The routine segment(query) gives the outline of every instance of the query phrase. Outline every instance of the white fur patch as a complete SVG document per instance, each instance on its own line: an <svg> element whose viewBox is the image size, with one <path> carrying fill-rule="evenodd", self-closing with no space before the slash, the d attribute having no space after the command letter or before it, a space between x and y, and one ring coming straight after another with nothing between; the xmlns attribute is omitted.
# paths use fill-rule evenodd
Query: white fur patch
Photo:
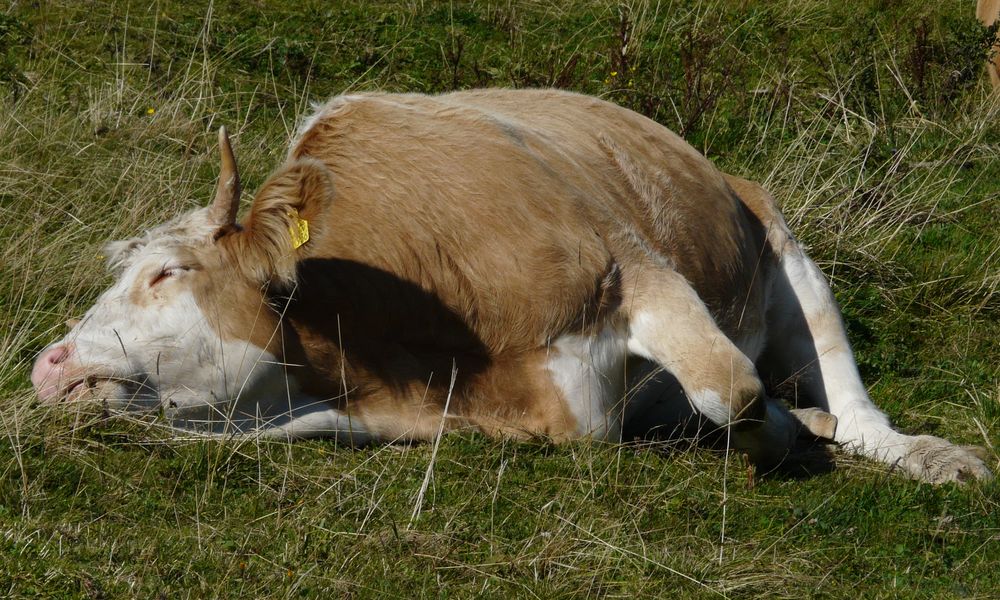
<svg viewBox="0 0 1000 600"><path fill-rule="evenodd" d="M706 417L714 423L721 424L725 424L732 421L731 407L727 402L724 402L720 395L715 391L707 388L694 391L690 394L688 399L698 412Z"/></svg>
<svg viewBox="0 0 1000 600"><path fill-rule="evenodd" d="M550 347L551 353L546 366L552 375L553 381L560 389L577 423L577 433L581 436L588 436L600 439L616 439L620 438L624 392L626 345L626 337L623 331L609 325L595 336L565 335L555 340Z"/></svg>

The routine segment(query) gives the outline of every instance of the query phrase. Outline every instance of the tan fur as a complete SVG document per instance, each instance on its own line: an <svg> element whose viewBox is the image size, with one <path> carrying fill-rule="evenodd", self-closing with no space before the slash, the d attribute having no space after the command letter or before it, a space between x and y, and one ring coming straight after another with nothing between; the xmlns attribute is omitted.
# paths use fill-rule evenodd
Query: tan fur
<svg viewBox="0 0 1000 600"><path fill-rule="evenodd" d="M650 256L669 261L694 287L728 336L759 325L763 288L752 277L767 234L752 211L745 209L717 169L677 136L644 117L596 99L562 92L489 90L436 96L373 94L332 101L291 149L288 162L262 187L242 228L219 241L251 281L267 270L273 282L295 290L286 317L311 370L328 383L324 397L347 396L353 410L380 434L422 438L435 431L445 400L453 361L459 374L450 413L489 431L542 433L562 439L574 429L564 399L541 368L548 342L562 334L591 332L611 316L622 290ZM310 222L311 240L291 257L286 211L291 206ZM630 156L661 167L647 173ZM435 349L418 347L433 338Z"/></svg>
<svg viewBox="0 0 1000 600"><path fill-rule="evenodd" d="M286 284L294 282L296 261L309 255L309 250L323 243L315 241L300 253L296 253L289 234L294 210L301 218L314 222L322 222L330 218L328 214L334 198L334 190L329 171L317 161L307 158L290 162L268 179L257 194L250 214L244 224L246 235L225 236L221 244L232 262L250 279L256 281L271 280ZM321 229L315 234L321 237L326 233Z"/></svg>
<svg viewBox="0 0 1000 600"><path fill-rule="evenodd" d="M977 18L986 26L990 26L994 24L1000 16L1000 0L978 0L977 4L976 13ZM994 53L991 59L987 64L987 69L994 89L1000 89L1000 39L994 47Z"/></svg>
<svg viewBox="0 0 1000 600"><path fill-rule="evenodd" d="M645 356L656 361L683 382L689 382L699 386L686 391L694 394L711 392L729 406L728 421L759 420L763 415L764 390L753 363L718 327L717 322L697 296L676 273L651 268L651 274L643 277L623 303L632 321L643 327L643 318L649 316L647 330L640 336ZM676 307L684 307L683 318L677 318Z"/></svg>

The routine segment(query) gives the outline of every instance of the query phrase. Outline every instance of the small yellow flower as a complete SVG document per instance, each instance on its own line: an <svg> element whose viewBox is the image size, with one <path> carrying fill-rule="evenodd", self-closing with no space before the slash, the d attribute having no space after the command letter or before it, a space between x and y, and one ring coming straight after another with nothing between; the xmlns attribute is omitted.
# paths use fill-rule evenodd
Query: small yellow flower
<svg viewBox="0 0 1000 600"><path fill-rule="evenodd" d="M610 77L616 77L618 73L616 72L618 71L611 71L610 75L612 76Z"/></svg>
<svg viewBox="0 0 1000 600"><path fill-rule="evenodd" d="M155 108L151 107L148 107L146 111L147 116L148 115L152 115L155 114Z"/></svg>

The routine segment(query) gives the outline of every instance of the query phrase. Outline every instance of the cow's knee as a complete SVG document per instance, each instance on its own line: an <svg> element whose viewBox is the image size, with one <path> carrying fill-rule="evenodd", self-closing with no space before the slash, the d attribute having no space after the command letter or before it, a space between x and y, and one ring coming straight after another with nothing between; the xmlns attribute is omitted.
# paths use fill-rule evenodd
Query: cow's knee
<svg viewBox="0 0 1000 600"><path fill-rule="evenodd" d="M732 427L736 430L749 430L762 425L766 417L765 392L763 385L752 366L742 369L734 367L731 373L731 383L728 389L728 397L724 398L724 408L728 415L728 420L724 424ZM725 382L725 374L721 374L721 381Z"/></svg>
<svg viewBox="0 0 1000 600"><path fill-rule="evenodd" d="M741 356L735 357L731 360L718 361L711 365L704 365L695 381L688 380L689 397L695 407L713 422L721 426L730 426L737 430L749 430L761 425L766 417L765 393L763 385L750 361Z"/></svg>
<svg viewBox="0 0 1000 600"><path fill-rule="evenodd" d="M636 286L634 296L625 303L629 308L629 331L628 348L631 353L653 361L669 371L677 378L694 407L714 423L721 426L754 427L765 419L764 389L752 360L737 347L719 327L704 303L683 277L673 271L665 270L647 274Z"/></svg>
<svg viewBox="0 0 1000 600"><path fill-rule="evenodd" d="M730 403L730 409L733 416L730 425L737 430L748 430L760 426L764 421L766 417L765 392L760 380L754 377L754 381L738 390L734 390L732 399Z"/></svg>

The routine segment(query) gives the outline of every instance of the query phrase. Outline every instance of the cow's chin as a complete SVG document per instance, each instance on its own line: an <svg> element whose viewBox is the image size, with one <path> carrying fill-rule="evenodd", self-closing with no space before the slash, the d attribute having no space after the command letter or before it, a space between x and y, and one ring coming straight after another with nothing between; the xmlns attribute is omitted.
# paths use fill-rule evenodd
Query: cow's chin
<svg viewBox="0 0 1000 600"><path fill-rule="evenodd" d="M155 390L151 389L147 386L116 379L91 377L86 380L75 383L68 389L61 401L68 403L98 403L110 409L117 411L145 411L154 410L159 407L159 397Z"/></svg>

